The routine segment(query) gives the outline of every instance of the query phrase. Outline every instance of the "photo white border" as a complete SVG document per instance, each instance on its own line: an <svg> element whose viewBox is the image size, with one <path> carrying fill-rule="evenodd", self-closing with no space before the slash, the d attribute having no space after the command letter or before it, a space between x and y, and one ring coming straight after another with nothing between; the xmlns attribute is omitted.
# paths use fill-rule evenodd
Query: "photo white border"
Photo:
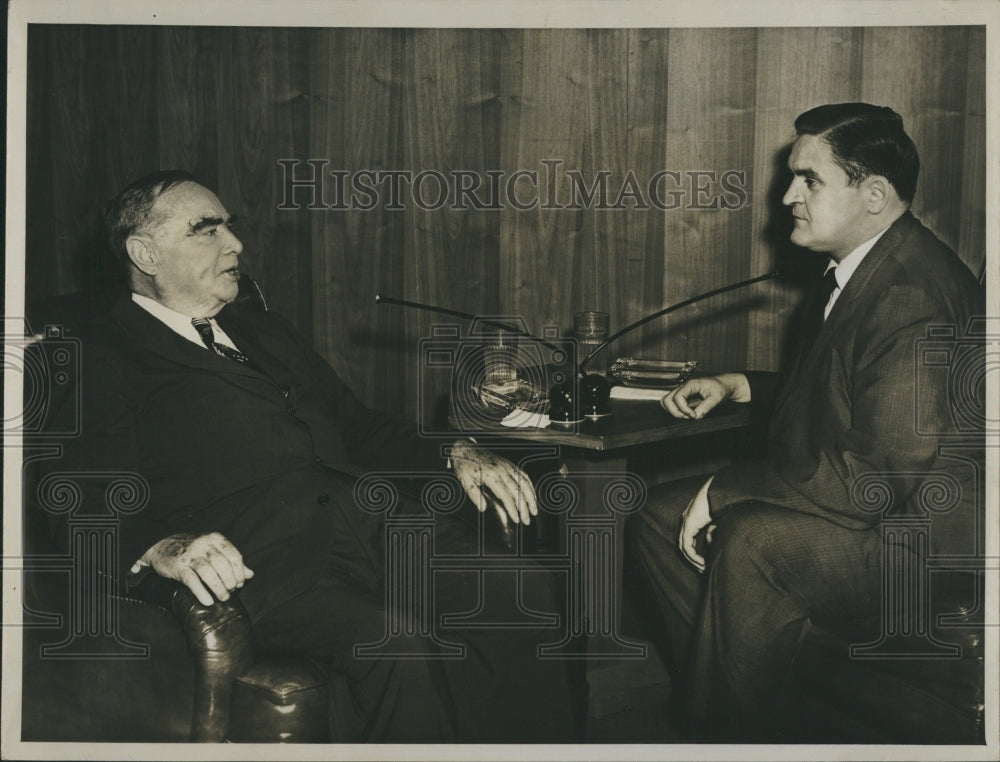
<svg viewBox="0 0 1000 762"><path fill-rule="evenodd" d="M5 316L24 316L24 289L27 54L27 23L194 25L198 26L405 27L588 27L592 28L911 26L986 25L987 139L986 195L988 316L1000 317L997 252L1000 241L997 85L1000 81L999 4L990 0L806 0L659 2L655 0L472 0L375 0L289 0L143 0L100 2L92 0L12 0L8 13ZM12 637L21 618L16 561L20 556L20 449L15 437L4 444L3 622L2 755L4 759L267 759L560 760L759 759L916 760L1000 758L998 695L998 628L986 626L986 746L746 746L702 745L458 746L313 745L63 744L20 742L21 638ZM987 559L1000 560L998 452L987 448ZM4 374L4 411L18 410L21 405L21 374ZM1000 389L1000 373L988 374L987 405L996 421ZM998 574L987 574L987 607L997 624Z"/></svg>

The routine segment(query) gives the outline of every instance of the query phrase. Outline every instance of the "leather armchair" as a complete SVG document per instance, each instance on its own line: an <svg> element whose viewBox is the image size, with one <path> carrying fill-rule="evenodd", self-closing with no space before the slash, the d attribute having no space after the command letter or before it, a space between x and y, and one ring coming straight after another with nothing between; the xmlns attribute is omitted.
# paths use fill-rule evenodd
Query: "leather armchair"
<svg viewBox="0 0 1000 762"><path fill-rule="evenodd" d="M331 677L318 665L299 658L254 659L250 621L238 596L203 607L185 586L150 573L124 595L97 569L82 569L71 559L60 555L51 542L30 466L25 468L24 504L22 740L29 741L89 741L170 742L183 741L308 742L329 740L328 706ZM57 298L34 308L32 323L52 339L65 338L48 327L68 328L67 337L83 326L92 326L105 315L111 293L89 293ZM266 309L261 291L250 277L242 278L238 300ZM47 446L43 435L36 441L26 433L26 463L32 460L32 445Z"/></svg>
<svg viewBox="0 0 1000 762"><path fill-rule="evenodd" d="M226 737L229 723L229 711L235 679L249 668L253 660L250 639L251 624L237 595L208 607L201 604L185 586L150 573L135 592L138 599L161 607L170 613L183 632L194 667L194 689L190 741L219 741Z"/></svg>
<svg viewBox="0 0 1000 762"><path fill-rule="evenodd" d="M815 626L805 640L794 665L794 672L813 721L807 731L817 742L956 744L980 744L985 743L983 577L975 572L934 571L930 574L929 625L923 633L919 622L895 638L874 638L860 654L852 653L852 640ZM867 629L874 634L884 631L882 622L873 619Z"/></svg>
<svg viewBox="0 0 1000 762"><path fill-rule="evenodd" d="M28 620L35 620L24 632L22 740L59 741L186 741L307 742L328 740L328 676L319 666L302 659L283 658L255 660L251 644L251 623L237 595L208 607L199 603L185 586L150 573L129 595L108 594L106 602L116 621L113 632L82 638L67 598L67 585L45 573L28 569L25 576ZM39 620L55 612L59 617L46 626Z"/></svg>

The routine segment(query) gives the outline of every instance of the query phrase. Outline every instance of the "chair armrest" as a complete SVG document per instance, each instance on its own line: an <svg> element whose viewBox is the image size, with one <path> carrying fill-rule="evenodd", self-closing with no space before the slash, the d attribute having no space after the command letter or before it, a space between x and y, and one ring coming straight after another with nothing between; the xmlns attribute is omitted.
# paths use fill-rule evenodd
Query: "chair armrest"
<svg viewBox="0 0 1000 762"><path fill-rule="evenodd" d="M172 613L184 631L189 650L195 663L196 682L190 740L194 742L222 742L228 727L233 681L252 664L251 626L248 614L236 594L232 594L228 601L216 601L212 606L203 606L184 584L150 573L130 592L138 599L161 606Z"/></svg>

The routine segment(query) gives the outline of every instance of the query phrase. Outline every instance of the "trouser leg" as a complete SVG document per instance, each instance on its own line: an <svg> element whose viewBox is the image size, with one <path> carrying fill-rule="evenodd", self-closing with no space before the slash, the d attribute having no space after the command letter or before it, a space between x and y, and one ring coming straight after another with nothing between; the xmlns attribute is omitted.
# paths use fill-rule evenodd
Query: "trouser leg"
<svg viewBox="0 0 1000 762"><path fill-rule="evenodd" d="M492 571L485 574L502 574L516 583L517 594L503 595L515 586L479 587L484 580L476 569L481 540L466 525L446 517L439 522L435 540L435 553L470 557L469 570L435 574L435 604L437 623L447 614L477 611L477 620L497 623L489 626L452 625L436 628L442 639L466 646L466 658L443 662L460 727L466 729L465 739L480 742L571 743L582 740L586 712L585 665L579 661L546 657L539 652L541 646L560 642L567 628L566 611L567 582L565 572L557 574L533 565L529 558L521 558L515 570ZM535 615L557 615L559 624L524 626ZM504 549L492 548L491 552L505 554Z"/></svg>
<svg viewBox="0 0 1000 762"><path fill-rule="evenodd" d="M881 595L881 540L873 530L850 531L820 518L769 505L749 504L731 507L719 519L712 544L707 549L707 571L702 575L687 565L676 546L676 530L688 496L674 496L635 518L631 536L641 564L657 590L659 605L669 626L676 628L669 638L678 663L687 665L686 699L694 716L706 719L712 731L735 739L775 739L793 714L790 686L791 664L811 621L846 623L878 612Z"/></svg>
<svg viewBox="0 0 1000 762"><path fill-rule="evenodd" d="M733 732L745 737L754 734L771 739L782 732L795 712L791 679L792 662L812 622L828 623L842 629L879 611L882 584L881 539L874 530L849 530L817 517L773 506L756 504L737 506L720 517L710 553L704 600L699 617L692 663L697 685L705 691L693 698L709 717L730 719Z"/></svg>
<svg viewBox="0 0 1000 762"><path fill-rule="evenodd" d="M483 605L491 622L518 622L516 600L479 600L479 579L474 570L434 574L434 632L441 641L465 647L462 658L440 658L439 648L424 637L393 641L392 650L412 649L402 656L358 658L354 646L378 643L390 629L383 593L365 591L342 577L332 573L301 595L254 623L254 637L259 650L301 653L321 660L347 679L351 699L332 706L332 728L335 739L398 742L464 741L469 742L571 742L579 739L578 715L579 683L574 680L574 665L562 660L545 660L538 655L539 644L559 641L560 627L440 627L442 614L469 611ZM566 594L550 573L537 569L520 573L525 605L541 613L560 612ZM435 551L474 555L479 548L464 526L446 526L435 535ZM426 629L410 621L396 630L422 632Z"/></svg>
<svg viewBox="0 0 1000 762"><path fill-rule="evenodd" d="M255 650L260 653L291 653L311 657L323 663L337 679L345 679L347 691L331 693L331 737L337 741L432 742L455 740L456 732L447 698L441 666L434 658L434 647L415 638L395 644L395 652L408 648L408 653L396 658L369 658L357 656L354 651L356 645L378 643L388 630L383 597L360 590L350 582L331 576L317 582L313 587L254 623L253 633Z"/></svg>
<svg viewBox="0 0 1000 762"><path fill-rule="evenodd" d="M660 628L666 637L664 657L676 690L689 675L688 658L702 592L702 579L694 567L688 564L678 549L678 539L682 512L704 482L705 478L697 477L650 490L645 507L629 518L626 528L626 554L631 554L637 561L645 582L641 593L650 597L649 603L659 619Z"/></svg>

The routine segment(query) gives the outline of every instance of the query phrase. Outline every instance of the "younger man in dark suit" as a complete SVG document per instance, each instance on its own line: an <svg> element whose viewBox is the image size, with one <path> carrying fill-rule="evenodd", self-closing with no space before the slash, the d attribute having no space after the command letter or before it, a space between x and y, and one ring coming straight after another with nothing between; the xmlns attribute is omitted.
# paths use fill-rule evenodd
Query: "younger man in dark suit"
<svg viewBox="0 0 1000 762"><path fill-rule="evenodd" d="M962 261L908 212L917 182L919 156L898 115L889 108L852 103L817 107L799 116L789 165L793 178L783 200L795 219L791 242L829 258L824 287L807 302L799 351L787 374L731 373L691 380L664 397L661 405L675 417L700 418L722 401L748 402L769 412L767 457L726 467L702 484L693 498L681 492L646 508L630 524L631 542L656 593L656 603L666 622L675 665L691 682L684 702L716 738L770 740L786 738L791 710L789 683L792 660L811 623L840 628L878 614L883 594L883 512L866 504L861 488L875 480L893 491L893 515L925 516L929 513L921 487L943 473L953 487L932 526L930 553L974 554L976 525L975 469L943 453L938 445L957 430L947 380L942 374L918 379L916 346L932 324L947 324L964 333L971 317L982 313L978 285ZM921 550L903 546L903 554Z"/></svg>

